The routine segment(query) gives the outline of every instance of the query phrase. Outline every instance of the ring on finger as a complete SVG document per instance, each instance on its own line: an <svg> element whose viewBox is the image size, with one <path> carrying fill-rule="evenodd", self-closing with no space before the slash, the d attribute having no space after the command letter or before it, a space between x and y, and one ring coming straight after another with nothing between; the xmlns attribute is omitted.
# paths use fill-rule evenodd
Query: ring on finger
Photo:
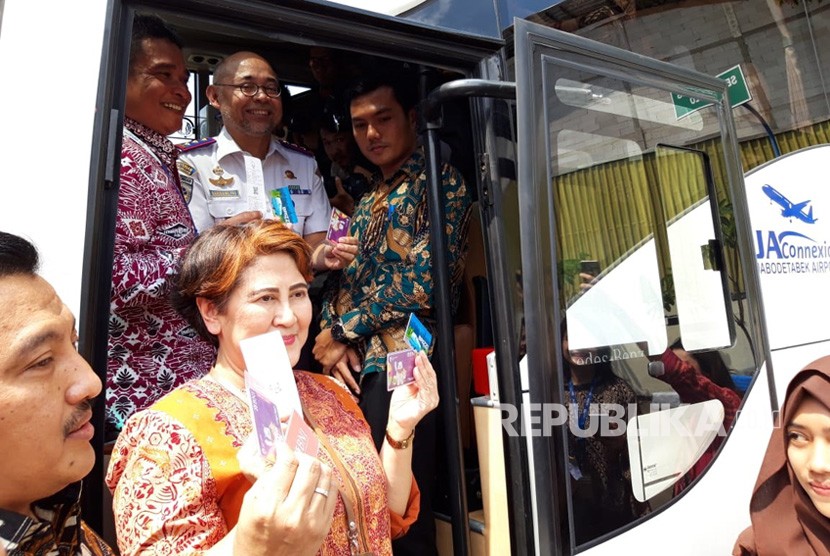
<svg viewBox="0 0 830 556"><path fill-rule="evenodd" d="M322 495L327 498L329 495L329 490L319 487L314 488L314 492Z"/></svg>

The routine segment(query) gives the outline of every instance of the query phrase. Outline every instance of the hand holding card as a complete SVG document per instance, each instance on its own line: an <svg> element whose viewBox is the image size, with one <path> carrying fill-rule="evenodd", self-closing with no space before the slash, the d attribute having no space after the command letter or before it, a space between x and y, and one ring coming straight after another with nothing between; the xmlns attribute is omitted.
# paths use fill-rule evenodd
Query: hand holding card
<svg viewBox="0 0 830 556"><path fill-rule="evenodd" d="M337 243L339 239L348 235L350 222L350 218L344 213L336 208L333 208L331 214L329 227L327 233L326 238L333 243Z"/></svg>
<svg viewBox="0 0 830 556"><path fill-rule="evenodd" d="M437 407L439 399L436 374L425 352L418 352L415 358L415 367L413 371L415 378L414 382L404 387L395 388L391 393L389 409L389 424L393 424L397 432L406 433L411 433L425 415ZM407 436L393 435L394 440L400 441Z"/></svg>

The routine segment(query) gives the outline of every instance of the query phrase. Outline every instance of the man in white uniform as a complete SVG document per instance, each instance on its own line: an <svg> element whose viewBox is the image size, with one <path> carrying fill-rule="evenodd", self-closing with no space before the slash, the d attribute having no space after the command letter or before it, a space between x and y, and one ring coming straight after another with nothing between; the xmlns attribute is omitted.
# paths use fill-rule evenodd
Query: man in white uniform
<svg viewBox="0 0 830 556"><path fill-rule="evenodd" d="M197 230L202 231L227 218L248 211L258 211L263 217L280 219L305 238L314 250L313 265L318 271L343 268L354 258L357 248L355 238L347 237L331 245L324 241L331 213L331 209L315 159L310 152L275 138L272 132L281 121L283 114L280 85L275 72L264 58L250 52L238 52L225 59L217 66L213 83L206 91L210 104L221 111L224 127L218 136L189 143L180 147L178 166L183 191Z"/></svg>

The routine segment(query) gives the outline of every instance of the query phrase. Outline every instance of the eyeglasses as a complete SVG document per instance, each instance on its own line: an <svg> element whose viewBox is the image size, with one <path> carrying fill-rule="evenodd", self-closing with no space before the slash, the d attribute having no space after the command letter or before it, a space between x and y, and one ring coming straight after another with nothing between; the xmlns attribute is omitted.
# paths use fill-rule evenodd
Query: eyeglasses
<svg viewBox="0 0 830 556"><path fill-rule="evenodd" d="M223 84L213 83L214 86L222 86L238 88L242 93L244 95L248 97L256 97L261 89L269 98L279 98L281 94L281 88L277 85L269 85L261 86L251 82L246 82L241 84Z"/></svg>

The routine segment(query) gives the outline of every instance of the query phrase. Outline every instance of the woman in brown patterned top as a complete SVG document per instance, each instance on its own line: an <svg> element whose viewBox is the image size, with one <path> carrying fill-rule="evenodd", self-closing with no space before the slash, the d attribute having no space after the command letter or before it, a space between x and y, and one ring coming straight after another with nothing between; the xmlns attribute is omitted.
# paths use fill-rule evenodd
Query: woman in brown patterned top
<svg viewBox="0 0 830 556"><path fill-rule="evenodd" d="M596 348L589 350L569 351L566 325L563 324L563 365L566 386L565 397L569 410L568 444L576 542L577 546L610 532L632 521L647 511L647 506L636 501L632 491L628 455L625 435L601 435L599 423L591 421L599 411L604 413L611 404L624 408L624 414L615 416L626 422L628 418L628 408L636 402L636 395L627 383L612 372L610 348Z"/></svg>

